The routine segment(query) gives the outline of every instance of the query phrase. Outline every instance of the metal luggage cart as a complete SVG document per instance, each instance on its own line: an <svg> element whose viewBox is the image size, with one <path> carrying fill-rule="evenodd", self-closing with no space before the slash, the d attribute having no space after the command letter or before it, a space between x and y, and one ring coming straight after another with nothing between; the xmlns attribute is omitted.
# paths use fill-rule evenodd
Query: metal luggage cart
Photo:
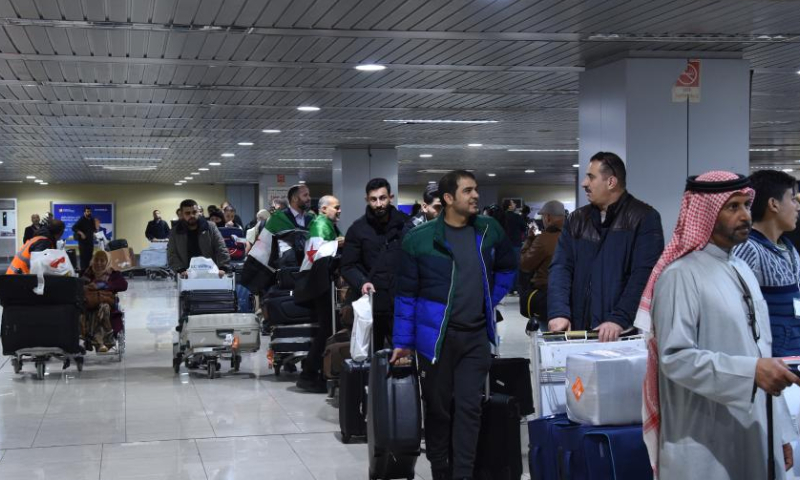
<svg viewBox="0 0 800 480"><path fill-rule="evenodd" d="M339 282L336 281L332 282L331 299L333 315L332 316L332 335L337 334L337 321L340 317L340 313L345 305L345 301L344 300L349 288L341 278ZM333 399L336 395L336 391L339 387L339 380L337 377L332 379L327 379L328 396Z"/></svg>
<svg viewBox="0 0 800 480"><path fill-rule="evenodd" d="M16 350L13 354L11 362L15 374L21 373L23 365L26 361L33 361L36 369L36 378L43 381L46 370L46 363L52 359L57 359L62 361L62 371L69 367L73 360L79 373L83 370L84 362L84 357L82 353L78 353L74 354L65 352L62 348L42 347L35 347Z"/></svg>
<svg viewBox="0 0 800 480"><path fill-rule="evenodd" d="M533 389L534 412L533 416L537 418L556 413L566 412L566 360L569 355L577 354L600 349L613 350L634 347L646 348L643 335L634 335L624 336L614 342L600 343L595 332L580 331L560 332L545 332L534 331L530 333L531 339L530 349L532 385Z"/></svg>

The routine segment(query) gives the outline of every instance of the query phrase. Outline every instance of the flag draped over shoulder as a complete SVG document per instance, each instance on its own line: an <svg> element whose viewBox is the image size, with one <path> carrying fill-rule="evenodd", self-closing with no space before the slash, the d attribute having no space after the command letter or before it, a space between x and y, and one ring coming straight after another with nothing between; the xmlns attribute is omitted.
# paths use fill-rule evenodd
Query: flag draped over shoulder
<svg viewBox="0 0 800 480"><path fill-rule="evenodd" d="M310 223L308 238L305 245L305 253L300 271L310 270L314 262L323 257L334 256L337 252L338 246L336 229L332 221L323 215L319 215Z"/></svg>

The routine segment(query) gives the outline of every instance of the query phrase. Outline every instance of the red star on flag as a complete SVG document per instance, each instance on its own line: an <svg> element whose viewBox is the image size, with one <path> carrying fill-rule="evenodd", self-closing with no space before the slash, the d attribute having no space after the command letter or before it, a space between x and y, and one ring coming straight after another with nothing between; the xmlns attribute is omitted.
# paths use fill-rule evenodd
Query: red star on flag
<svg viewBox="0 0 800 480"><path fill-rule="evenodd" d="M310 249L306 252L309 262L313 263L314 261L314 257L318 250Z"/></svg>

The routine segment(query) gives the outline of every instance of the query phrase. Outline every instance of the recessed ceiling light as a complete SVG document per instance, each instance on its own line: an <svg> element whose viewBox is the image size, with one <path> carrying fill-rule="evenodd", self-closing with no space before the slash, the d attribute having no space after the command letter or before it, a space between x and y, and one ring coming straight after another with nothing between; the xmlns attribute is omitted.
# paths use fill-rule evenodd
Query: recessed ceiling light
<svg viewBox="0 0 800 480"><path fill-rule="evenodd" d="M190 175L200 175L200 173L198 172L191 172Z"/></svg>
<svg viewBox="0 0 800 480"><path fill-rule="evenodd" d="M27 179L36 179L36 177L34 176L26 176Z"/></svg>
<svg viewBox="0 0 800 480"><path fill-rule="evenodd" d="M181 186L184 184L180 182L177 182L173 185L177 186Z"/></svg>
<svg viewBox="0 0 800 480"><path fill-rule="evenodd" d="M572 167L574 168L578 168L581 166L578 164L573 164Z"/></svg>
<svg viewBox="0 0 800 480"><path fill-rule="evenodd" d="M416 124L434 124L439 123L448 124L485 124L498 123L498 121L490 120L458 120L436 119L385 119L384 122L393 123Z"/></svg>
<svg viewBox="0 0 800 480"><path fill-rule="evenodd" d="M228 157L233 157L236 155L233 153L224 153L220 155L223 157L230 158Z"/></svg>
<svg viewBox="0 0 800 480"><path fill-rule="evenodd" d="M508 149L507 152L545 152L549 153L566 152L578 152L578 149Z"/></svg>
<svg viewBox="0 0 800 480"><path fill-rule="evenodd" d="M48 185L50 184L46 182L45 182L39 184L45 186Z"/></svg>
<svg viewBox="0 0 800 480"><path fill-rule="evenodd" d="M362 64L364 65L359 65L355 67L356 70L368 72L381 71L386 69L387 67L383 65L373 64Z"/></svg>
<svg viewBox="0 0 800 480"><path fill-rule="evenodd" d="M495 177L497 175L494 173L487 173L487 176L491 177Z"/></svg>
<svg viewBox="0 0 800 480"><path fill-rule="evenodd" d="M781 170L784 172L792 172L795 170L790 168L789 168L785 168Z"/></svg>
<svg viewBox="0 0 800 480"><path fill-rule="evenodd" d="M185 180L191 180L194 178L190 176L188 177L184 177Z"/></svg>
<svg viewBox="0 0 800 480"><path fill-rule="evenodd" d="M0 161L0 164L3 164L3 161Z"/></svg>
<svg viewBox="0 0 800 480"><path fill-rule="evenodd" d="M281 130L275 129L266 129L262 130L262 133L281 133Z"/></svg>
<svg viewBox="0 0 800 480"><path fill-rule="evenodd" d="M199 171L209 171L209 169L204 167L202 168L198 168Z"/></svg>
<svg viewBox="0 0 800 480"><path fill-rule="evenodd" d="M472 143L467 145L469 146L467 147L482 147L483 145L484 144L476 143Z"/></svg>
<svg viewBox="0 0 800 480"><path fill-rule="evenodd" d="M525 169L525 173L535 173L535 170L531 169L527 169L526 171Z"/></svg>
<svg viewBox="0 0 800 480"><path fill-rule="evenodd" d="M38 179L34 181L36 182L34 183L40 183L44 182L43 180L39 179Z"/></svg>
<svg viewBox="0 0 800 480"><path fill-rule="evenodd" d="M219 162L211 162L207 165L212 166L219 166L222 164Z"/></svg>
<svg viewBox="0 0 800 480"><path fill-rule="evenodd" d="M319 107L311 106L300 106L296 108L298 109L297 110L304 112L315 112L320 110L320 108Z"/></svg>
<svg viewBox="0 0 800 480"><path fill-rule="evenodd" d="M307 182L304 180L300 180L299 179L298 184L304 184Z"/></svg>
<svg viewBox="0 0 800 480"><path fill-rule="evenodd" d="M422 158L431 158L432 156L432 154L420 154L419 157Z"/></svg>
<svg viewBox="0 0 800 480"><path fill-rule="evenodd" d="M252 146L253 144L253 142L239 142L238 145L241 146Z"/></svg>

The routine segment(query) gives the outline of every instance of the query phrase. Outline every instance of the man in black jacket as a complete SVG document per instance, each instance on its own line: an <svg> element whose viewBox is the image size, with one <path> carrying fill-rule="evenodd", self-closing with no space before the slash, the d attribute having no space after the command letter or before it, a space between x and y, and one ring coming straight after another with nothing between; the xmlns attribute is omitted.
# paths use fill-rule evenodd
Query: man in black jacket
<svg viewBox="0 0 800 480"><path fill-rule="evenodd" d="M170 227L162 218L159 210L153 210L153 220L149 221L146 228L145 235L148 240L149 241L169 239Z"/></svg>
<svg viewBox="0 0 800 480"><path fill-rule="evenodd" d="M72 226L73 238L78 242L80 258L80 268L81 272L85 271L90 265L94 247L95 222L92 216L92 211L90 207L86 206L82 217Z"/></svg>
<svg viewBox="0 0 800 480"><path fill-rule="evenodd" d="M25 228L23 238L23 244L29 240L34 237L36 232L41 226L40 218L38 214L33 214L31 217L31 225Z"/></svg>
<svg viewBox="0 0 800 480"><path fill-rule="evenodd" d="M366 187L366 195L367 206L365 215L354 222L347 231L341 259L341 273L350 286L362 295L373 292L373 333L374 349L378 350L391 343L394 310L395 278L401 253L402 233L408 217L392 205L393 196L388 181L382 178L376 178L369 181Z"/></svg>

